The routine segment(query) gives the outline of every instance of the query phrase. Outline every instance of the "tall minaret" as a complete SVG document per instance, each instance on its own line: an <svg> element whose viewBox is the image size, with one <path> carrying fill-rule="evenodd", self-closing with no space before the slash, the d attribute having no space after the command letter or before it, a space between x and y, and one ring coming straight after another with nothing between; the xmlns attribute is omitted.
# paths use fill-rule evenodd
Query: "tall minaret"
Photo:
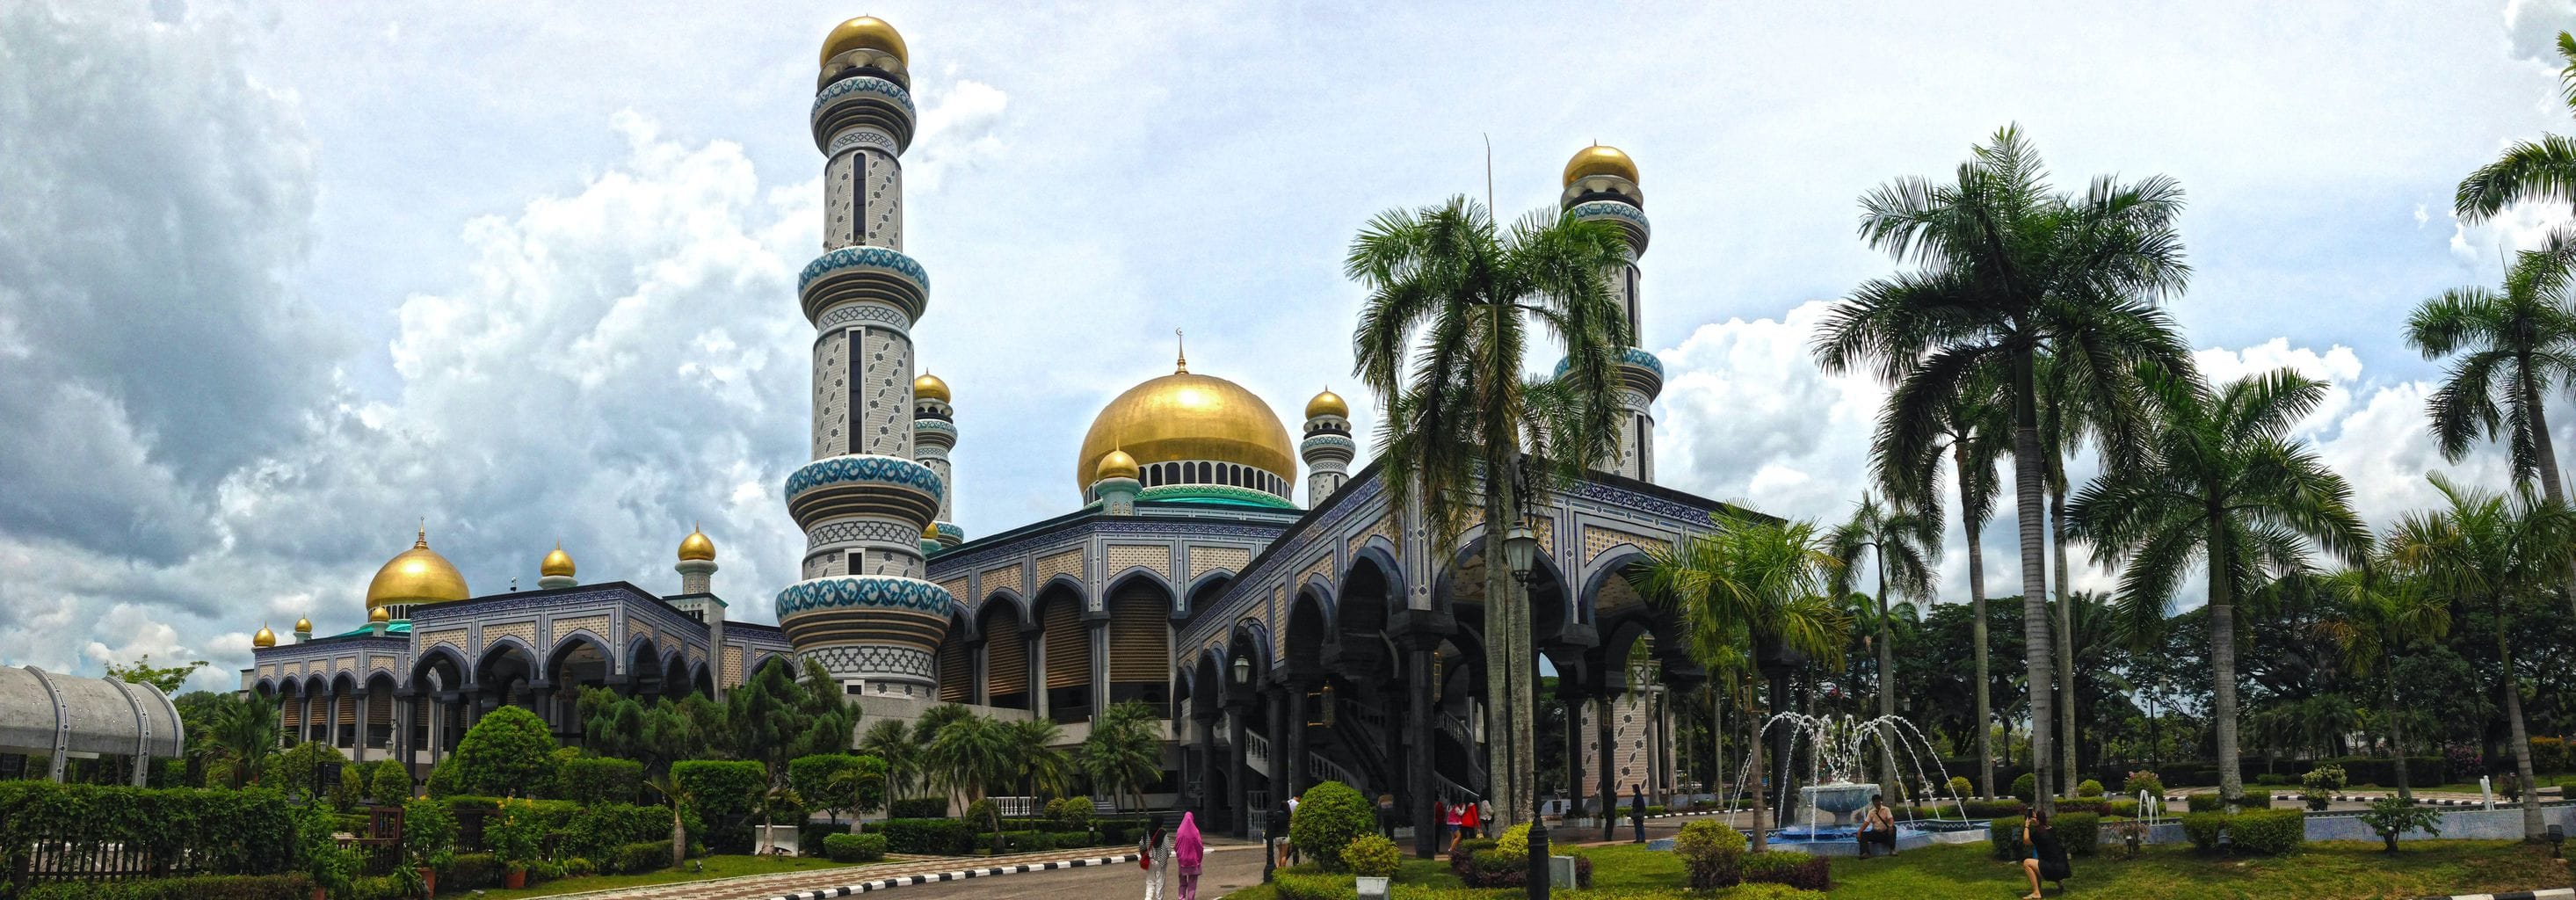
<svg viewBox="0 0 2576 900"><path fill-rule="evenodd" d="M1307 505L1311 508L1320 504L1347 481L1349 463L1354 459L1357 445L1351 434L1347 402L1332 391L1326 389L1310 400L1305 409L1304 437L1300 446L1300 454L1307 467Z"/></svg>
<svg viewBox="0 0 2576 900"><path fill-rule="evenodd" d="M901 251L901 169L898 159L913 137L916 109L908 90L908 49L892 25L863 16L834 27L821 50L822 67L809 119L817 145L826 154L824 253L802 269L798 282L803 311L815 327L813 461L791 474L783 489L789 512L809 538L800 582L778 593L775 609L786 636L801 657L817 662L855 692L867 681L870 694L920 697L933 691L933 654L946 629L952 597L927 580L919 537L938 516L945 493L941 474L914 459L912 326L923 313L930 287L925 270Z"/></svg>
<svg viewBox="0 0 2576 900"><path fill-rule="evenodd" d="M914 458L937 474L944 488L935 522L925 536L942 549L963 543L963 530L954 523L953 505L954 487L952 464L949 455L957 439L948 386L938 377L925 371L913 381L913 418Z"/></svg>
<svg viewBox="0 0 2576 900"><path fill-rule="evenodd" d="M1564 168L1561 207L1568 215L1585 220L1607 220L1617 223L1627 235L1629 250L1626 261L1604 275L1633 329L1641 328L1638 259L1647 247L1650 231L1635 163L1621 150L1596 144L1577 152ZM1626 351L1620 367L1624 382L1623 403L1629 414L1612 457L1598 462L1596 468L1643 481L1654 480L1652 402L1659 394L1664 380L1661 362L1642 348L1642 334Z"/></svg>

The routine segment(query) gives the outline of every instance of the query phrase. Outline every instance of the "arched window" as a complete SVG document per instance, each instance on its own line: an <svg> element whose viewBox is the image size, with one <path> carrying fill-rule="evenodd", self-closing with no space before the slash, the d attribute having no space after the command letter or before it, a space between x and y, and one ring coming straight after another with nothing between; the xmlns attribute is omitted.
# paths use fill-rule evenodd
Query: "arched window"
<svg viewBox="0 0 2576 900"><path fill-rule="evenodd" d="M1198 483L1205 484L1211 484L1215 483L1212 463L1202 462L1197 464L1198 476Z"/></svg>

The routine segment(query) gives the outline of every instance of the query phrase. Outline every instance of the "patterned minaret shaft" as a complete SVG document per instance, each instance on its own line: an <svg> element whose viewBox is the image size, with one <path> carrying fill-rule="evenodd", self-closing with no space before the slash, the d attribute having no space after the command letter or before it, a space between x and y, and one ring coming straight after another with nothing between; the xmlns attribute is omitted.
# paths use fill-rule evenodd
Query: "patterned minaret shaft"
<svg viewBox="0 0 2576 900"><path fill-rule="evenodd" d="M1300 445L1300 455L1308 469L1306 502L1310 508L1320 504L1343 486L1348 478L1348 467L1355 457L1357 444L1352 435L1347 402L1327 389L1309 401L1305 411L1304 435Z"/></svg>
<svg viewBox="0 0 2576 900"><path fill-rule="evenodd" d="M780 626L801 656L819 662L838 680L896 683L907 693L933 685L933 653L945 630L951 597L927 580L919 537L939 514L946 494L943 474L915 460L912 326L923 313L930 287L925 270L900 250L900 157L913 135L916 111L908 91L907 52L899 35L882 21L864 17L841 24L827 39L809 125L826 162L824 253L803 269L798 282L803 311L815 326L813 461L790 475L784 489L789 512L809 537L800 581L777 595Z"/></svg>
<svg viewBox="0 0 2576 900"><path fill-rule="evenodd" d="M1603 275L1633 331L1641 328L1638 258L1645 252L1651 235L1635 165L1625 154L1613 148L1596 145L1578 152L1565 168L1561 209L1579 219L1614 222L1627 234L1627 259ZM1642 348L1643 334L1635 334L1620 364L1623 381L1622 399L1628 415L1611 456L1597 462L1595 468L1644 481L1654 480L1652 403L1659 394L1665 378L1660 360Z"/></svg>
<svg viewBox="0 0 2576 900"><path fill-rule="evenodd" d="M924 533L940 549L963 543L963 530L954 523L953 507L954 485L950 452L957 438L948 388L944 381L926 372L913 381L913 421L914 459L933 470L945 488L932 530Z"/></svg>

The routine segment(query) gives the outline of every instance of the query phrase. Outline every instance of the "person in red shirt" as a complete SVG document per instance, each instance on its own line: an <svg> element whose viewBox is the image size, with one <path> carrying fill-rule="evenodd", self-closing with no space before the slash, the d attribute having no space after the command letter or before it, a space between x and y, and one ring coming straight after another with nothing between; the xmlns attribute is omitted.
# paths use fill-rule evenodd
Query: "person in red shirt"
<svg viewBox="0 0 2576 900"><path fill-rule="evenodd" d="M1479 837L1482 818L1481 813L1482 801L1463 804L1463 811L1461 817L1461 833L1470 838Z"/></svg>

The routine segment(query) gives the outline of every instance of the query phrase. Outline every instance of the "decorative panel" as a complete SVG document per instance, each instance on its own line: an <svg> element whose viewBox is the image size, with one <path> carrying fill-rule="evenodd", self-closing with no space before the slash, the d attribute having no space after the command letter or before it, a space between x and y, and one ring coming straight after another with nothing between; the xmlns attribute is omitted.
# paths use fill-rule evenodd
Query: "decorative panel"
<svg viewBox="0 0 2576 900"><path fill-rule="evenodd" d="M987 570L981 574L982 589L988 594L1005 588L1024 593L1029 589L1023 579L1023 566L1016 564Z"/></svg>
<svg viewBox="0 0 2576 900"><path fill-rule="evenodd" d="M1610 548L1623 544L1632 544L1650 550L1668 548L1670 543L1666 540L1597 526L1586 526L1583 531L1583 560L1588 563Z"/></svg>
<svg viewBox="0 0 2576 900"><path fill-rule="evenodd" d="M603 640L610 639L611 619L606 615L595 615L574 618L556 619L553 623L553 636L559 644L576 630L587 631Z"/></svg>
<svg viewBox="0 0 2576 900"><path fill-rule="evenodd" d="M744 673L743 648L737 645L729 645L722 648L721 677L723 684L729 687L741 685L745 682Z"/></svg>
<svg viewBox="0 0 2576 900"><path fill-rule="evenodd" d="M966 576L961 575L946 581L938 582L941 587L949 593L951 597L956 598L962 602L970 598L970 593L968 589L968 580Z"/></svg>
<svg viewBox="0 0 2576 900"><path fill-rule="evenodd" d="M1037 559L1035 583L1041 585L1058 574L1073 574L1078 578L1083 575L1082 552L1079 547Z"/></svg>
<svg viewBox="0 0 2576 900"><path fill-rule="evenodd" d="M855 361L852 368L855 377L864 372L864 408L854 417L864 422L863 446L865 453L906 458L911 457L911 344L903 333L887 329L868 328L865 332L863 359Z"/></svg>
<svg viewBox="0 0 2576 900"><path fill-rule="evenodd" d="M1224 570L1240 574L1250 561L1250 551L1244 548L1224 547L1193 547L1188 550L1190 566L1189 578L1193 579L1206 572Z"/></svg>
<svg viewBox="0 0 2576 900"><path fill-rule="evenodd" d="M536 647L536 623L523 621L500 625L485 625L483 629L484 646L488 648L503 637L515 637L529 647Z"/></svg>
<svg viewBox="0 0 2576 900"><path fill-rule="evenodd" d="M860 242L874 246L881 246L900 251L902 247L902 192L900 163L890 154L871 148L860 152L865 165L865 197L861 207L864 211L864 230L860 235Z"/></svg>
<svg viewBox="0 0 2576 900"><path fill-rule="evenodd" d="M1108 573L1121 572L1136 566L1142 566L1161 575L1168 580L1171 576L1171 553L1168 545L1118 545L1112 544L1106 550Z"/></svg>
<svg viewBox="0 0 2576 900"><path fill-rule="evenodd" d="M854 171L858 166L858 153L846 153L829 160L825 176L825 207L824 248L829 251L853 244L856 224L853 212L853 201L858 192Z"/></svg>
<svg viewBox="0 0 2576 900"><path fill-rule="evenodd" d="M1390 514L1382 516L1365 531L1353 537L1348 543L1348 550L1354 554L1374 537L1383 537L1392 542L1400 543L1396 523L1396 516Z"/></svg>
<svg viewBox="0 0 2576 900"><path fill-rule="evenodd" d="M437 646L442 644L462 649L468 638L468 630L462 627L458 627L419 634L416 639L419 647L425 649Z"/></svg>
<svg viewBox="0 0 2576 900"><path fill-rule="evenodd" d="M847 358L849 344L855 331L828 333L818 343L815 355L814 386L813 457L819 459L842 455L849 444L847 415L849 394Z"/></svg>

